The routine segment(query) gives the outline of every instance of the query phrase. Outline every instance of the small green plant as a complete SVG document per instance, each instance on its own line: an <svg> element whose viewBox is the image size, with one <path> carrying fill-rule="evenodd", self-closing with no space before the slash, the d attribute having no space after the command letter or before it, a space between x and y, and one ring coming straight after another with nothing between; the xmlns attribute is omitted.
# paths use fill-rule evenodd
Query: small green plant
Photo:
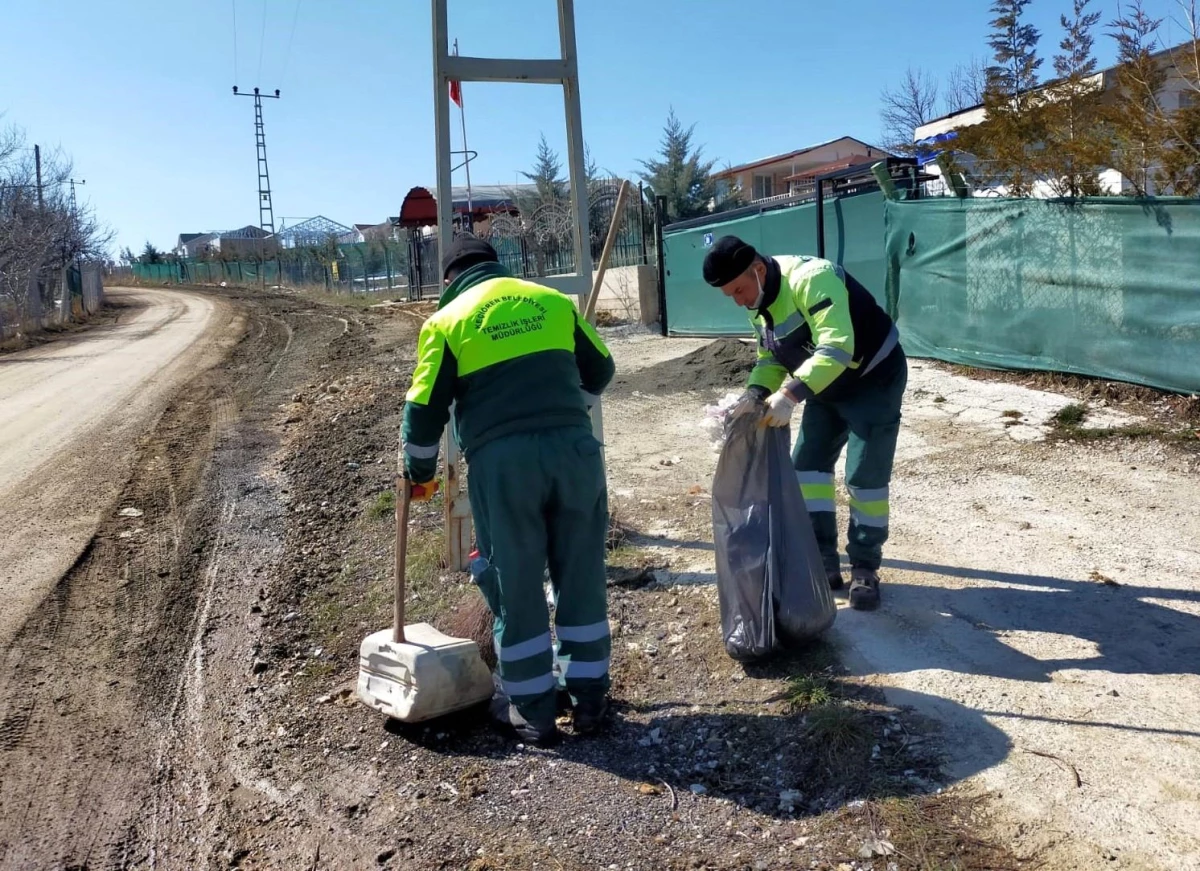
<svg viewBox="0 0 1200 871"><path fill-rule="evenodd" d="M830 703L812 709L808 715L807 733L815 744L822 749L831 763L847 758L858 760L868 753L873 739L872 731L866 715L857 709L847 704Z"/></svg>
<svg viewBox="0 0 1200 871"><path fill-rule="evenodd" d="M1002 411L1002 417L1009 418L1015 420L1017 420L1023 417L1023 413L1018 410L1012 409Z"/></svg>
<svg viewBox="0 0 1200 871"><path fill-rule="evenodd" d="M794 710L805 710L822 707L833 702L835 697L832 687L826 679L818 675L805 674L790 678L785 691L785 700Z"/></svg>
<svg viewBox="0 0 1200 871"><path fill-rule="evenodd" d="M1057 411L1052 417L1053 422L1060 427L1077 427L1083 422L1087 415L1088 410L1086 405L1082 403L1072 403Z"/></svg>
<svg viewBox="0 0 1200 871"><path fill-rule="evenodd" d="M378 494L375 499L368 508L368 518L372 520L381 520L388 517L393 517L395 510L395 493L389 489Z"/></svg>
<svg viewBox="0 0 1200 871"><path fill-rule="evenodd" d="M947 401L945 397L941 395L938 395L933 398L933 402L936 404L942 404Z"/></svg>

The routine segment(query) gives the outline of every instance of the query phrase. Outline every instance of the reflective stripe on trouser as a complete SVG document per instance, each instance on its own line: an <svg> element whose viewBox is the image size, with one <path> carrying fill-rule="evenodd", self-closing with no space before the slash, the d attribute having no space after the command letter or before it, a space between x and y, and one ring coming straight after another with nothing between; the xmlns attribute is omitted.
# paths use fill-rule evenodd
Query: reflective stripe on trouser
<svg viewBox="0 0 1200 871"><path fill-rule="evenodd" d="M835 494L834 473L828 472L805 470L797 470L796 474L806 506L810 514L821 512L835 512Z"/></svg>
<svg viewBox="0 0 1200 871"><path fill-rule="evenodd" d="M900 422L900 406L907 378L906 365L884 383L863 385L850 396L830 403L816 398L806 402L793 454L793 460L826 568L838 566L838 532L833 498L833 471L842 450L846 446L846 482L851 498L847 551L852 565L878 569L882 561L882 548L888 537L888 492Z"/></svg>
<svg viewBox="0 0 1200 871"><path fill-rule="evenodd" d="M564 684L575 700L596 696L602 698L607 689L611 644L610 627L607 619L584 625L563 624L562 598L556 612L557 656Z"/></svg>
<svg viewBox="0 0 1200 871"><path fill-rule="evenodd" d="M524 718L538 725L554 721L555 689L548 608L542 582L547 566L557 595L556 620L567 687L574 696L607 693L609 642L606 608L605 543L607 532L607 498L599 444L586 428L571 427L513 434L485 444L474 451L469 461L469 494L480 553L487 559L476 579L496 618L494 626L501 683Z"/></svg>

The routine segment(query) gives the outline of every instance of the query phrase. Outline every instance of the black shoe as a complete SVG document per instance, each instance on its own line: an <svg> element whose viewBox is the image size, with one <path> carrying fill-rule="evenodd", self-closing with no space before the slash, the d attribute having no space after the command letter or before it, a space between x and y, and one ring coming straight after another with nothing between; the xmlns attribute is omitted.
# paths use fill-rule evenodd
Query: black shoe
<svg viewBox="0 0 1200 871"><path fill-rule="evenodd" d="M841 590L844 586L844 580L839 567L826 568L826 575L829 586L831 590L836 591Z"/></svg>
<svg viewBox="0 0 1200 871"><path fill-rule="evenodd" d="M573 727L576 734L583 735L590 735L596 733L602 728L609 709L608 701L605 697L597 701L581 701L574 709Z"/></svg>
<svg viewBox="0 0 1200 871"><path fill-rule="evenodd" d="M857 610L872 610L877 608L880 602L879 579L877 570L859 567L852 568L849 598L851 607Z"/></svg>
<svg viewBox="0 0 1200 871"><path fill-rule="evenodd" d="M553 719L547 723L534 723L525 718L502 690L498 676L494 676L495 692L489 705L489 714L495 722L512 730L522 741L542 747L553 746L562 737Z"/></svg>

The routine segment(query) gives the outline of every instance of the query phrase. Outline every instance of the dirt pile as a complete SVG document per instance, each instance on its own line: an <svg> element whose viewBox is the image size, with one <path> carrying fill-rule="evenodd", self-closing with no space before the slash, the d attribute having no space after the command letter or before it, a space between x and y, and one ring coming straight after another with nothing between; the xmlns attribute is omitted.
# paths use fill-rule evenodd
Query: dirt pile
<svg viewBox="0 0 1200 871"><path fill-rule="evenodd" d="M752 344L729 338L722 338L683 356L669 360L623 376L619 370L612 387L614 391L626 394L635 392L646 393L675 392L682 390L708 390L740 387L744 384L755 362L755 350Z"/></svg>

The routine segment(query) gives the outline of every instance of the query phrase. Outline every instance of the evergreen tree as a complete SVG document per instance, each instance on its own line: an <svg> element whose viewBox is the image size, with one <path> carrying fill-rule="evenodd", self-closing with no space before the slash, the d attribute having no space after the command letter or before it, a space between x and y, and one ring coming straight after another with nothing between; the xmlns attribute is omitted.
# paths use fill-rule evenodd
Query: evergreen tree
<svg viewBox="0 0 1200 871"><path fill-rule="evenodd" d="M139 259L141 263L156 264L163 262L163 258L161 253L151 242L146 241L143 251Z"/></svg>
<svg viewBox="0 0 1200 871"><path fill-rule="evenodd" d="M1098 171L1111 163L1112 143L1106 124L1102 123L1103 85L1092 80L1096 73L1097 63L1093 53L1094 38L1091 31L1100 19L1100 13L1085 11L1092 0L1073 0L1073 17L1060 16L1064 36L1060 44L1061 53L1053 58L1057 81L1047 88L1042 105L1046 134L1040 157L1040 172L1056 196L1075 197L1100 194Z"/></svg>
<svg viewBox="0 0 1200 871"><path fill-rule="evenodd" d="M993 33L988 41L994 53L995 64L988 68L983 104L986 114L985 121L959 133L960 148L975 155L979 161L977 173L985 184L1006 187L1010 196L1029 196L1038 175L1036 155L1041 150L1045 135L1045 99L1036 93L1041 58L1036 54L1040 34L1034 26L1023 22L1022 17L1030 0L996 0L991 8L996 17L991 22Z"/></svg>
<svg viewBox="0 0 1200 871"><path fill-rule="evenodd" d="M543 133L540 138L536 159L531 172L522 172L522 175L536 186L537 205L557 202L568 199L568 185L562 174L562 166L558 153L550 147Z"/></svg>
<svg viewBox="0 0 1200 871"><path fill-rule="evenodd" d="M652 188L653 194L666 197L668 219L673 222L709 213L715 196L715 181L711 175L715 161L702 159L702 147L692 145L695 125L685 128L671 108L663 132L658 159L640 161L643 171L640 175L644 182Z"/></svg>
<svg viewBox="0 0 1200 871"><path fill-rule="evenodd" d="M990 22L994 32L987 42L994 52L995 65L988 68L988 78L992 88L1011 97L1021 108L1025 105L1031 92L1037 88L1038 82L1037 72L1043 62L1036 54L1040 33L1032 24L1022 23L1022 17L1031 0L996 0L990 10L997 16Z"/></svg>
<svg viewBox="0 0 1200 871"><path fill-rule="evenodd" d="M1157 35L1163 21L1149 17L1141 0L1133 0L1117 19L1110 23L1110 34L1118 46L1117 86L1109 117L1114 136L1114 166L1131 184L1136 195L1145 196L1152 190L1155 173L1162 165L1169 135L1159 97L1167 79L1167 73L1153 57L1158 47Z"/></svg>

